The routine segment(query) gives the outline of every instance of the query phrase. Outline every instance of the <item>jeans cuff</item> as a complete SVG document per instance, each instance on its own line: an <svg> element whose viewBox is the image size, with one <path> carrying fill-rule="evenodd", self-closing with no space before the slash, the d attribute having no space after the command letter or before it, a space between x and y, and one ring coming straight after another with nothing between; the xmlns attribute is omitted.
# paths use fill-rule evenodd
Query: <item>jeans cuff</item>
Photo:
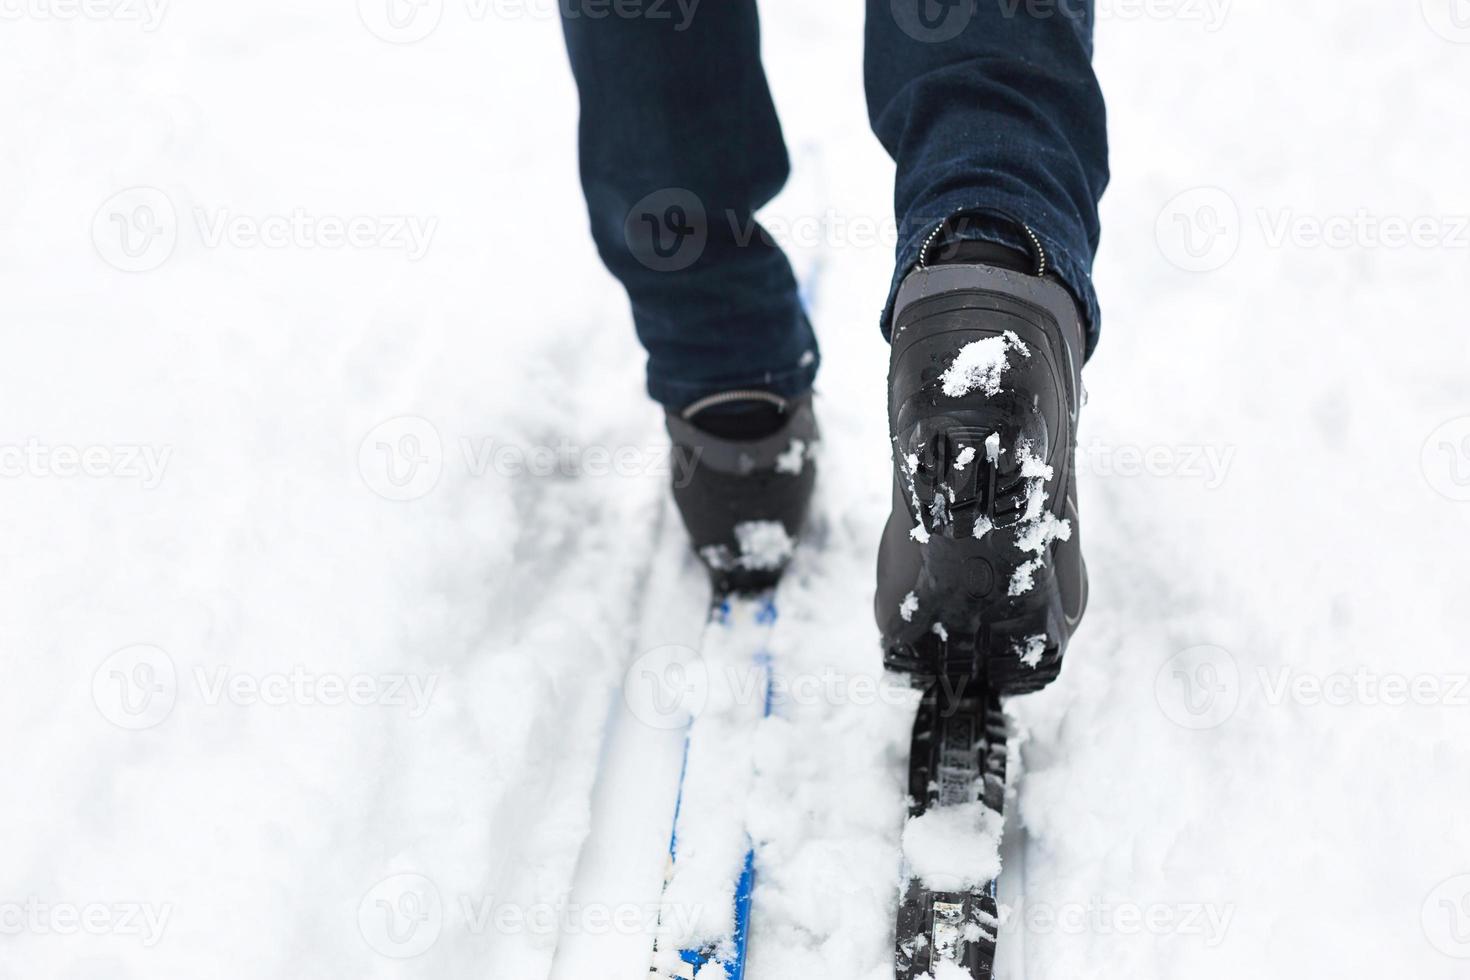
<svg viewBox="0 0 1470 980"><path fill-rule="evenodd" d="M1080 258L1075 248L1068 248L1040 222L1016 216L1024 211L972 200L963 200L930 212L940 216L931 220L906 223L917 230L900 244L895 272L879 325L886 340L890 337L895 298L902 281L919 263L921 255L937 231L948 223L949 240L985 241L1036 257L1038 243L1045 254L1046 275L1059 281L1077 303L1085 334L1084 360L1092 355L1098 341L1100 322L1100 309L1090 273L1090 249Z"/></svg>
<svg viewBox="0 0 1470 980"><path fill-rule="evenodd" d="M820 356L814 347L803 354L796 365L757 373L738 374L707 381L685 381L663 377L650 370L647 382L648 393L657 402L672 411L678 411L704 397L728 391L752 389L770 392L785 398L795 398L806 394L812 390L815 377L820 366Z"/></svg>

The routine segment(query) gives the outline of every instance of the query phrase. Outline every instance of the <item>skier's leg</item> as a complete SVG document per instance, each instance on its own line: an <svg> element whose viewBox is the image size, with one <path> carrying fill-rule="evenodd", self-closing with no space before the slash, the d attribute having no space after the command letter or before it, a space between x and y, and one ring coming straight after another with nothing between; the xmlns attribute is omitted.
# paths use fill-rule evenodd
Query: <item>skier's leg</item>
<svg viewBox="0 0 1470 980"><path fill-rule="evenodd" d="M917 264L922 246L942 220L952 220L944 235L994 242L1027 255L1036 251L1027 227L1045 251L1048 267L1079 303L1088 337L1087 353L1095 346L1099 316L1090 274L1099 236L1097 204L1109 177L1104 102L1091 65L1094 0L868 0L865 74L870 119L876 134L897 163L895 205L900 231L897 268L886 314L905 274ZM892 326L885 315L885 336Z"/></svg>
<svg viewBox="0 0 1470 980"><path fill-rule="evenodd" d="M790 397L809 391L817 366L817 343L800 305L795 279L783 253L753 221L753 212L776 195L788 176L789 162L759 55L759 32L755 0L725 0L684 9L674 4L626 17L604 0L562 0L563 27L580 96L580 165L594 239L606 265L628 290L638 336L648 352L648 388L654 399L678 410L714 393L751 388Z"/></svg>
<svg viewBox="0 0 1470 980"><path fill-rule="evenodd" d="M752 216L781 189L790 167L760 57L756 0L727 0L699 5L666 5L667 18L654 17L652 7L631 18L603 0L562 0L563 24L581 101L580 146L581 172L594 238L606 266L628 289L638 336L648 352L648 389L666 408L674 452L674 497L693 544L720 591L764 588L774 582L789 559L812 493L814 473L809 454L817 438L809 394L818 365L817 345L786 258Z"/></svg>
<svg viewBox="0 0 1470 980"><path fill-rule="evenodd" d="M898 262L882 328L891 339L889 409L895 457L894 508L880 548L876 610L890 665L919 675L984 676L1006 693L1034 689L1054 678L1087 601L1075 488L1075 447L1081 364L1096 342L1099 313L1089 274L1098 239L1097 202L1108 177L1103 101L1091 65L1091 0L869 0L866 75L870 115L876 133L897 162Z"/></svg>

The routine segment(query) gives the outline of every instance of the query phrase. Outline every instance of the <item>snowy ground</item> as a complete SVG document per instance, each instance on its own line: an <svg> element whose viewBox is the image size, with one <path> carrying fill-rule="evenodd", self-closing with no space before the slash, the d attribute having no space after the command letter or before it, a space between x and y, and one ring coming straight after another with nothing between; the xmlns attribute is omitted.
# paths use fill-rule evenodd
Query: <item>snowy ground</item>
<svg viewBox="0 0 1470 980"><path fill-rule="evenodd" d="M225 5L21 0L0 11L0 130L0 542L0 786L0 979L114 980L171 977L639 978L672 797L668 732L606 723L626 667L654 647L695 642L703 604L665 507L659 416L645 401L624 299L595 262L574 178L574 98L551 5L442 0L396 33L375 3ZM1097 61L1111 105L1115 179L1105 203L1104 344L1087 373L1082 500L1094 599L1061 682L1011 708L1027 739L1016 784L1012 978L1464 977L1470 955L1470 727L1464 558L1470 539L1470 184L1470 22L1462 1L1114 1L1100 17ZM766 57L797 171L766 217L807 281L827 360L819 391L828 447L816 528L785 591L772 651L784 681L875 673L870 567L887 496L877 309L888 281L889 165L865 127L857 5L766 3ZM899 837L905 710L818 687L780 704L755 744L751 828L761 846L751 980L884 978Z"/></svg>

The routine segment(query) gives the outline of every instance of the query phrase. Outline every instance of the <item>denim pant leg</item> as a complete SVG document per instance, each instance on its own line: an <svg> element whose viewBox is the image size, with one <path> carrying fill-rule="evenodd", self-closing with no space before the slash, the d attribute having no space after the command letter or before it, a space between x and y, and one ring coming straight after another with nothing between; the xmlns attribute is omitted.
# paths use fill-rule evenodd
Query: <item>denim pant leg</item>
<svg viewBox="0 0 1470 980"><path fill-rule="evenodd" d="M868 0L865 75L870 120L877 136L897 163L895 206L900 231L894 288L916 263L930 235L946 218L957 237L992 241L1028 253L1044 252L1047 267L1075 296L1088 330L1087 355L1097 344L1099 305L1091 281L1091 269L1099 238L1098 202L1108 179L1106 122L1103 98L1091 65L1093 0ZM892 293L882 321L886 336L892 307Z"/></svg>
<svg viewBox="0 0 1470 980"><path fill-rule="evenodd" d="M624 12L603 0L562 0L563 27L580 98L580 168L594 239L605 265L628 291L639 338L648 353L648 391L659 402L676 409L709 394L739 388L757 388L789 396L809 391L818 365L817 343L800 303L796 281L786 257L753 218L754 211L775 196L789 175L789 161L761 62L756 0L725 0L697 5L688 16L678 4L639 5Z"/></svg>

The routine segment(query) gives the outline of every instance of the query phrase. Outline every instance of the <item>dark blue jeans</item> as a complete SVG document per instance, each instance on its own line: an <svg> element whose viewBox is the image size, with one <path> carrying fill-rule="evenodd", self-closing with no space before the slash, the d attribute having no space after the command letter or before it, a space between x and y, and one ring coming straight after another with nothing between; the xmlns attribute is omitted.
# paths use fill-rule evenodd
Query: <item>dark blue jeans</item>
<svg viewBox="0 0 1470 980"><path fill-rule="evenodd" d="M760 57L756 0L561 0L564 30L580 95L580 166L594 240L607 267L627 288L639 337L649 355L648 387L653 398L674 409L716 391L752 387L792 396L810 390L820 360L788 260L752 216L780 191L790 165ZM899 234L897 264L889 299L935 229L945 224L947 237L986 240L1026 253L1044 252L1047 269L1074 293L1088 327L1088 355L1095 344L1100 315L1089 275L1099 236L1097 204L1108 178L1104 102L1091 66L1093 0L868 0L865 79L869 115L875 134L897 163L895 212Z"/></svg>

